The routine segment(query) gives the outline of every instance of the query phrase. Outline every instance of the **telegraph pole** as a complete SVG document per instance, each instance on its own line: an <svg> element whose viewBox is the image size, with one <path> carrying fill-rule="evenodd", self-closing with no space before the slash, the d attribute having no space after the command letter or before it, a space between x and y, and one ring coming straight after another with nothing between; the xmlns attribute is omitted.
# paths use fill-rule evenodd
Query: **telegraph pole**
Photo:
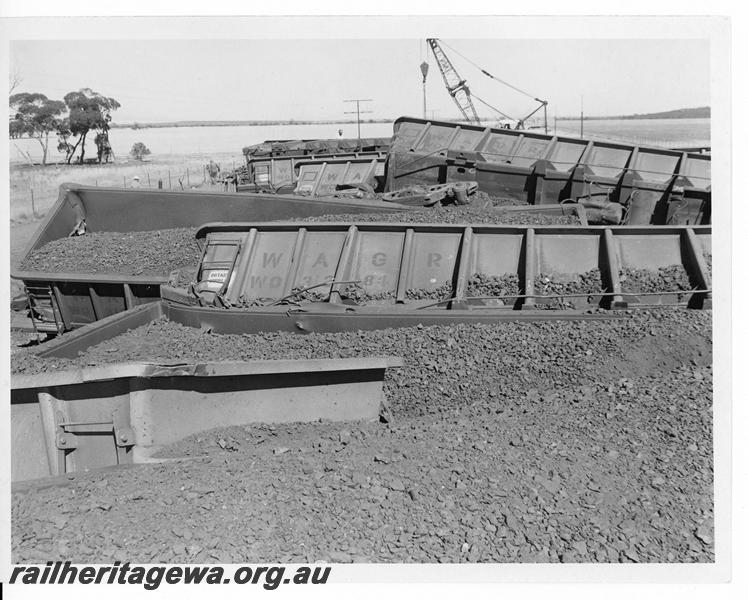
<svg viewBox="0 0 748 600"><path fill-rule="evenodd" d="M356 111L347 111L343 114L357 114L358 141L358 145L360 150L361 144L361 135L360 122L361 124L360 115L363 114L371 113L374 111L360 110L360 103L365 102L372 102L372 99L353 99L349 100L344 100L344 102L356 102Z"/></svg>

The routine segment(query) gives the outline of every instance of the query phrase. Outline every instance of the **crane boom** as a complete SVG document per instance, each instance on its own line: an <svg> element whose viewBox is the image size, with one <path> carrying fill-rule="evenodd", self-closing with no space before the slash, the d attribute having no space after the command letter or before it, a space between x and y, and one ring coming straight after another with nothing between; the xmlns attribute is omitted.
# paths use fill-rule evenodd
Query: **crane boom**
<svg viewBox="0 0 748 600"><path fill-rule="evenodd" d="M441 72L448 91L455 101L466 120L473 120L479 125L480 121L474 107L470 91L465 80L461 79L451 62L442 49L438 39L428 37L427 41L433 52ZM510 117L478 96L473 94L473 97L505 118L515 121L517 129L524 129L526 121L543 108L544 130L548 134L547 113L548 101L540 99L517 87L493 75L450 46L445 42L441 42L447 47L478 69L486 76L538 102L538 106L523 118L518 119Z"/></svg>
<svg viewBox="0 0 748 600"><path fill-rule="evenodd" d="M461 78L435 38L429 38L427 41L434 55L448 91L453 98L465 119L470 122L474 122L480 125L480 121L472 101L469 89L465 80Z"/></svg>

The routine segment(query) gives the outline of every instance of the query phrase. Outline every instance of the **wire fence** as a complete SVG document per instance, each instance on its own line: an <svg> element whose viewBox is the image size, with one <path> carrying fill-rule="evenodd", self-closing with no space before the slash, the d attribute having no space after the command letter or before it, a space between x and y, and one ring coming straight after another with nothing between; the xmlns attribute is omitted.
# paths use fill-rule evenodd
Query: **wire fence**
<svg viewBox="0 0 748 600"><path fill-rule="evenodd" d="M236 191L227 184L227 175L235 170L235 162L232 162L231 171L219 171L211 174L207 165L200 168L165 169L145 170L144 174L139 173L128 179L128 176L123 176L122 187L127 188L140 188L174 190L183 190L209 188L220 188L226 191ZM95 185L99 186L97 181Z"/></svg>
<svg viewBox="0 0 748 600"><path fill-rule="evenodd" d="M37 176L20 180L11 185L11 203L10 218L14 221L36 220L43 217L57 199L59 187L62 182L71 181L85 185L108 188L177 191L201 190L215 192L219 191L236 192L236 185L232 178L227 176L235 171L237 162L233 161L211 175L208 165L171 168L150 168L145 162L142 167L132 169L132 165L124 172L108 172L104 169L97 173L95 165L85 169L62 177L55 173L53 165L49 165L49 172L45 169Z"/></svg>

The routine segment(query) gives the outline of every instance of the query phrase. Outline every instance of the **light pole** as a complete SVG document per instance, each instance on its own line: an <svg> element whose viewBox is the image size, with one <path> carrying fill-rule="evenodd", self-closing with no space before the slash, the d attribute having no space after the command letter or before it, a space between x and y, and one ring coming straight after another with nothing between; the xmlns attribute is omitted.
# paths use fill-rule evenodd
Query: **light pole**
<svg viewBox="0 0 748 600"><path fill-rule="evenodd" d="M426 92L426 80L429 69L429 64L425 61L421 63L420 68L423 78L422 82L423 90L423 116L424 120L427 120L427 115Z"/></svg>
<svg viewBox="0 0 748 600"><path fill-rule="evenodd" d="M360 111L360 102L370 102L374 100L368 99L353 99L349 100L344 100L344 102L356 102L356 111L347 111L343 114L357 114L358 144L360 151L361 143L360 116L363 112L363 114L372 113L373 111Z"/></svg>

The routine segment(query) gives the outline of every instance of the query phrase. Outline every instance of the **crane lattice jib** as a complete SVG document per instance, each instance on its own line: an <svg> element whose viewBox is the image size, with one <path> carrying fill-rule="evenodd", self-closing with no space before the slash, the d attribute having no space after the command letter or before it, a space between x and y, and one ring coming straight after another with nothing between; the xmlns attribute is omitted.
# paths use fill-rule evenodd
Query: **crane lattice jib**
<svg viewBox="0 0 748 600"><path fill-rule="evenodd" d="M452 97L466 120L480 124L480 120L478 116L470 96L470 91L464 79L461 79L448 57L445 54L438 43L438 39L426 39L432 50L448 91Z"/></svg>

